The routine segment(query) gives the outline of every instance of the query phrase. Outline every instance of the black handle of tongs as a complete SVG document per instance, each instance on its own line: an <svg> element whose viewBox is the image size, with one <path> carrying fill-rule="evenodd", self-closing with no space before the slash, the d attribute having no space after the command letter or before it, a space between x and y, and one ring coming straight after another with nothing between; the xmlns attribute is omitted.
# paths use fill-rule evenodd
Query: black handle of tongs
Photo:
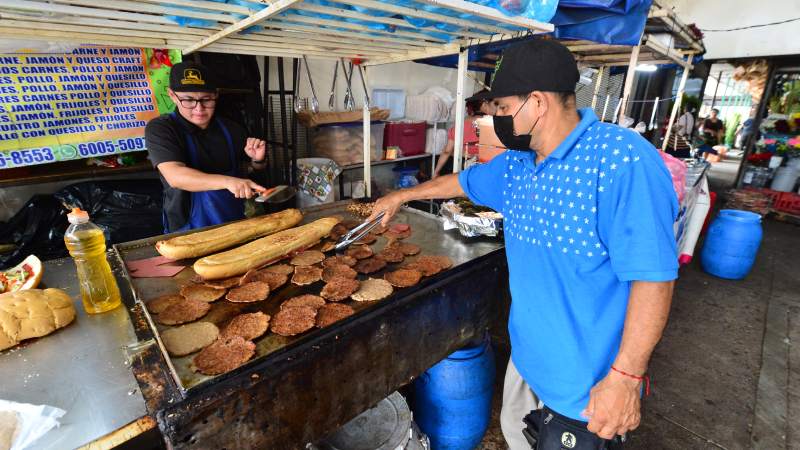
<svg viewBox="0 0 800 450"><path fill-rule="evenodd" d="M354 242L357 241L363 237L376 226L380 223L386 213L382 210L373 220L364 222L351 230L339 240L334 248L337 253L342 251Z"/></svg>

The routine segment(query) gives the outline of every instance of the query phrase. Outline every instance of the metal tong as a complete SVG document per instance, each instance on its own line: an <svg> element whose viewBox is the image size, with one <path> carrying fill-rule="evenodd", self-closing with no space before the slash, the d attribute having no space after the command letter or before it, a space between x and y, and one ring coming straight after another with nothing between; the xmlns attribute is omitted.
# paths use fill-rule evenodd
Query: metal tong
<svg viewBox="0 0 800 450"><path fill-rule="evenodd" d="M380 223L386 213L382 210L372 221L366 221L351 230L346 234L342 236L335 246L334 250L337 254L342 252L353 243L357 241L363 237Z"/></svg>
<svg viewBox="0 0 800 450"><path fill-rule="evenodd" d="M312 95L312 100L311 106L312 112L317 113L319 112L319 104L314 85L308 64L307 60L306 55L303 55L303 60L306 73L309 83Z"/></svg>
<svg viewBox="0 0 800 450"><path fill-rule="evenodd" d="M344 101L344 105L347 110L351 111L355 111L355 104L352 93L352 89L351 82L353 71L353 62L350 63L350 70L349 74L348 74L344 59L340 57L343 73L345 78L346 84L346 89Z"/></svg>
<svg viewBox="0 0 800 450"><path fill-rule="evenodd" d="M339 61L337 60L335 64L333 75L333 79L328 105L331 111L335 110L335 96Z"/></svg>

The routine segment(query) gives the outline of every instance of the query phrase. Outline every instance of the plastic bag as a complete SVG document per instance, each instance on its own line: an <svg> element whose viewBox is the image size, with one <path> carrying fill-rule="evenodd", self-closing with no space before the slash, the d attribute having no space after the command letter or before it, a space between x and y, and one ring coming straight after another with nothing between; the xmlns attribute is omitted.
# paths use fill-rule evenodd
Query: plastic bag
<svg viewBox="0 0 800 450"><path fill-rule="evenodd" d="M162 221L162 185L157 179L144 180L126 180L92 181L73 184L52 195L35 195L8 222L0 222L0 243L13 243L17 248L12 252L0 255L0 268L12 267L29 255L34 254L43 260L65 257L68 253L64 244L63 235L68 225L65 205L79 207L89 213L92 221L105 230L107 245L134 240L161 234L163 230Z"/></svg>
<svg viewBox="0 0 800 450"><path fill-rule="evenodd" d="M679 159L674 157L663 151L658 151L671 175L674 189L678 197L679 203L682 202L685 195L686 187L686 183L687 167L686 163Z"/></svg>
<svg viewBox="0 0 800 450"><path fill-rule="evenodd" d="M37 405L0 400L0 411L13 413L16 417L15 430L13 434L10 450L21 450L32 447L36 440L37 440L50 430L60 425L58 419L65 415L66 411L52 406L44 405Z"/></svg>

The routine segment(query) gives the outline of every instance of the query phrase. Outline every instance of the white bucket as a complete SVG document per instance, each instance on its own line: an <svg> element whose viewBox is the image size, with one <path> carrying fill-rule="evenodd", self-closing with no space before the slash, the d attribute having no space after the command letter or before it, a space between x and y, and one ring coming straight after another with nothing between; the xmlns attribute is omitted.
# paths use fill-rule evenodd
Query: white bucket
<svg viewBox="0 0 800 450"><path fill-rule="evenodd" d="M782 167L777 170L771 185L771 189L776 191L787 192L793 191L796 182L798 177L798 172L796 169L788 167Z"/></svg>
<svg viewBox="0 0 800 450"><path fill-rule="evenodd" d="M781 166L783 160L783 156L772 156L769 161L769 166L767 166L771 169L775 169Z"/></svg>
<svg viewBox="0 0 800 450"><path fill-rule="evenodd" d="M790 168L792 168L800 172L800 157L796 157L794 158L790 158L787 162L786 166Z"/></svg>

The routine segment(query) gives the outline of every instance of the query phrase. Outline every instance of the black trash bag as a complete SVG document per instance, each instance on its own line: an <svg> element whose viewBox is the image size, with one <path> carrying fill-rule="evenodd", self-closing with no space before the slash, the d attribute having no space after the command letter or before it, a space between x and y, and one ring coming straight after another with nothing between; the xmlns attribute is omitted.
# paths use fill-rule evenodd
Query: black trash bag
<svg viewBox="0 0 800 450"><path fill-rule="evenodd" d="M0 243L16 245L15 250L9 253L0 254L0 269L6 269L14 266L19 263L30 254L34 254L43 260L63 257L67 255L63 239L68 223L65 210L56 198L51 195L35 195L8 222L0 222Z"/></svg>
<svg viewBox="0 0 800 450"><path fill-rule="evenodd" d="M104 229L107 245L163 234L162 215L162 186L159 180L152 179L130 180L89 181L73 184L52 195L37 195L31 198L21 210L7 222L0 222L0 243L14 244L16 248L12 253L0 254L0 268L8 268L17 264L31 253L44 260L68 256L63 239L68 223L66 216L68 208L77 207L88 212L92 222Z"/></svg>
<svg viewBox="0 0 800 450"><path fill-rule="evenodd" d="M71 185L54 194L55 198L63 205L70 208L77 207L87 211L92 221L104 230L108 245L159 235L163 233L162 214L162 196L163 190L161 182L155 179L89 181Z"/></svg>

